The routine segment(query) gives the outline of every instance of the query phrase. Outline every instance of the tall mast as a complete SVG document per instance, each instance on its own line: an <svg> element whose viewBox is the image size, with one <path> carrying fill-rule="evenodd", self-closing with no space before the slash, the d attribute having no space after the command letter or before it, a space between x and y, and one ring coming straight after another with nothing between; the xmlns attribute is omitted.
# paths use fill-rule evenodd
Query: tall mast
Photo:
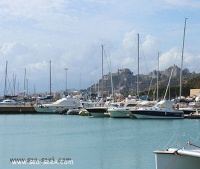
<svg viewBox="0 0 200 169"><path fill-rule="evenodd" d="M81 75L80 73L80 77L79 86L79 90L81 94ZM96 86L96 85L95 84L95 86Z"/></svg>
<svg viewBox="0 0 200 169"><path fill-rule="evenodd" d="M111 65L111 59L110 62L110 71L111 85L111 89L112 95L112 99L114 99L114 90L113 79Z"/></svg>
<svg viewBox="0 0 200 169"><path fill-rule="evenodd" d="M34 83L34 97L36 94L36 87Z"/></svg>
<svg viewBox="0 0 200 169"><path fill-rule="evenodd" d="M26 69L25 67L24 80L24 98L26 94Z"/></svg>
<svg viewBox="0 0 200 169"><path fill-rule="evenodd" d="M101 45L102 47L102 98L103 96L103 45Z"/></svg>
<svg viewBox="0 0 200 169"><path fill-rule="evenodd" d="M139 34L137 34L138 36L138 68L137 81L137 95L139 98Z"/></svg>
<svg viewBox="0 0 200 169"><path fill-rule="evenodd" d="M4 99L6 94L7 96L7 67L8 61L6 61L6 65L5 74L5 84L4 95Z"/></svg>
<svg viewBox="0 0 200 169"><path fill-rule="evenodd" d="M65 68L66 73L66 94L68 90L67 89L68 89L67 82L67 74L68 68Z"/></svg>
<svg viewBox="0 0 200 169"><path fill-rule="evenodd" d="M27 81L26 85L27 97L29 95L28 82L28 77L26 80L26 83Z"/></svg>
<svg viewBox="0 0 200 169"><path fill-rule="evenodd" d="M17 92L19 95L19 83L18 81Z"/></svg>
<svg viewBox="0 0 200 169"><path fill-rule="evenodd" d="M180 57L182 57L181 61L181 65L180 76L180 98L181 100L182 90L182 75L183 61L183 56L184 50L185 36L186 24L187 18L185 18L184 31L183 38L182 51L182 56Z"/></svg>
<svg viewBox="0 0 200 169"><path fill-rule="evenodd" d="M158 94L159 88L158 87L159 87L158 83L159 79L159 51L158 54L158 63L157 74L157 95L156 99L158 100L158 96L159 98Z"/></svg>
<svg viewBox="0 0 200 169"><path fill-rule="evenodd" d="M17 75L13 74L13 95L17 94L16 93L16 76Z"/></svg>
<svg viewBox="0 0 200 169"><path fill-rule="evenodd" d="M50 93L49 91L50 95L50 100L51 98L51 61L49 61L50 65L50 79L49 77L50 81L50 87L49 85L50 89Z"/></svg>

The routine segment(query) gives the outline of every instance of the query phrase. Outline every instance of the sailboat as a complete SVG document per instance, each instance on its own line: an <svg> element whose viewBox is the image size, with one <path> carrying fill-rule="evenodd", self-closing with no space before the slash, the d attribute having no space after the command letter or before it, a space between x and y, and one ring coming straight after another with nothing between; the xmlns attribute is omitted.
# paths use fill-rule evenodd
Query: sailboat
<svg viewBox="0 0 200 169"><path fill-rule="evenodd" d="M190 149L184 147L182 148L169 148L165 150L155 151L154 150L156 162L156 169L163 169L167 168L174 169L195 169L200 168L200 147L195 145L190 142L188 142L187 145L188 147L189 145Z"/></svg>
<svg viewBox="0 0 200 169"><path fill-rule="evenodd" d="M184 112L181 110L175 109L174 104L174 102L169 100L165 100L167 91L170 83L171 78L173 71L172 69L171 74L167 87L165 95L163 100L162 100L156 104L152 107L142 107L138 109L135 109L131 110L131 112L130 116L138 118L163 118L167 119L176 118L176 119L178 118L183 119L184 117ZM158 85L158 81L157 79L157 83ZM139 49L138 50L139 52ZM158 75L157 76L158 78Z"/></svg>
<svg viewBox="0 0 200 169"><path fill-rule="evenodd" d="M179 140L180 140L179 136L179 132L178 132L173 135L173 136L163 150L162 149L160 150L153 151L155 155L155 157L156 169L195 169L200 168L200 146L195 144L190 141L186 142L186 144L182 145L180 144ZM184 133L184 138L187 134L188 135L190 136L189 141L191 138L190 134L186 133ZM169 146L170 144L175 146ZM194 140L193 140L193 141L197 142ZM199 138L199 133L198 136Z"/></svg>
<svg viewBox="0 0 200 169"><path fill-rule="evenodd" d="M171 71L171 73L165 93L164 98L164 99L159 102L152 107L148 107L140 108L136 110L132 110L131 113L131 114L137 118L166 118L164 119L178 118L182 119L184 118L184 114L183 110L175 109L174 102L170 100L166 100L166 96L170 83L170 82L173 72L174 67Z"/></svg>
<svg viewBox="0 0 200 169"><path fill-rule="evenodd" d="M172 147L168 148L165 150L154 151L155 155L156 169L170 168L171 169L195 169L200 168L200 147L190 142L187 142L187 143L184 147L180 148L174 148ZM184 44L185 34L186 22L187 18L185 18L184 35L183 39L182 58L181 68L180 79L180 98L181 100L182 81L182 70L183 58Z"/></svg>
<svg viewBox="0 0 200 169"><path fill-rule="evenodd" d="M98 103L99 106L98 107L94 107L86 108L87 111L94 117L109 117L108 114L106 114L108 107L106 106L104 106L103 95L103 59L104 45L100 45L102 46L102 87L101 85L102 89L102 91L101 95L102 93L102 97L101 99ZM108 101L109 103L109 100Z"/></svg>

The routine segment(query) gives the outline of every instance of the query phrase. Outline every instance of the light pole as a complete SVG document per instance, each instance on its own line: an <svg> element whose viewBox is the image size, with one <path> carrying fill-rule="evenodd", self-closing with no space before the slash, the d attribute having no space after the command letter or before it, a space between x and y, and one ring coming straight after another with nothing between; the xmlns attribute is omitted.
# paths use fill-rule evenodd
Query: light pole
<svg viewBox="0 0 200 169"><path fill-rule="evenodd" d="M67 72L68 68L65 68L66 72L66 93L67 91Z"/></svg>

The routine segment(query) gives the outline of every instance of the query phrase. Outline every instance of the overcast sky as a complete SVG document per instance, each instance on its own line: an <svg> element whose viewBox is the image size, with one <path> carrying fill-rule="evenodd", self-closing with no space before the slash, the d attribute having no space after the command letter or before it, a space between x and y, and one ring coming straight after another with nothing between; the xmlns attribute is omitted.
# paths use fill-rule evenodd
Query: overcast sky
<svg viewBox="0 0 200 169"><path fill-rule="evenodd" d="M34 85L36 92L48 92L50 79L50 62L51 60L52 87L52 91L56 91L65 90L66 87L79 89L88 87L93 83L97 82L101 78L102 66L102 62L101 45L104 44L104 75L111 71L116 72L118 68L129 68L136 76L137 72L137 35L139 32L140 38L140 72L146 74L151 71L157 69L157 63L158 51L160 54L159 70L163 70L175 64L181 68L181 54L183 39L183 34L185 18L187 19L183 68L187 68L191 71L200 72L200 0L194 0L113 0L10 0L0 0L0 86L0 95L3 95L3 91L5 83L5 75L6 61L8 61L8 85L11 93L13 76L16 77L16 82L19 86L20 93L24 91L24 80L25 68L28 81L29 94L34 92ZM67 72L64 68L68 68Z"/></svg>

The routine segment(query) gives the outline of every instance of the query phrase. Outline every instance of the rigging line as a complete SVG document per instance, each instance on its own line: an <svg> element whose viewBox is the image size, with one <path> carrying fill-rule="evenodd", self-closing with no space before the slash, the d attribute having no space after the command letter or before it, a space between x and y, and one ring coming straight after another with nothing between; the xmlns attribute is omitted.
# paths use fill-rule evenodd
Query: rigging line
<svg viewBox="0 0 200 169"><path fill-rule="evenodd" d="M176 132L171 138L167 144L163 149L165 150L168 146L171 141L173 140L176 135L178 135L179 132Z"/></svg>
<svg viewBox="0 0 200 169"><path fill-rule="evenodd" d="M168 165L165 169L170 169L172 164L181 156L179 155L177 155ZM177 151L178 151L178 150L177 149Z"/></svg>
<svg viewBox="0 0 200 169"><path fill-rule="evenodd" d="M1 84L3 86L4 79L3 75L0 83L0 86L1 90L3 87L1 87Z"/></svg>
<svg viewBox="0 0 200 169"><path fill-rule="evenodd" d="M200 148L200 146L198 146L190 142L187 143L187 144L195 147Z"/></svg>
<svg viewBox="0 0 200 169"><path fill-rule="evenodd" d="M142 45L141 39L139 39L142 50L142 52L144 57L145 65L146 65L145 67L147 68L147 72L149 72L148 66L147 67L146 56L145 56L144 50ZM149 85L148 93L147 96L149 96L150 90L151 89L152 81L153 81L153 75L151 76L151 79ZM140 66L141 67L141 66ZM143 71L144 72L144 71ZM145 74L145 73L144 74Z"/></svg>
<svg viewBox="0 0 200 169"><path fill-rule="evenodd" d="M190 142L191 141L187 142L188 143L184 146L179 146L181 145L177 143L179 143L179 137L181 136L186 137L184 136L188 136L195 142L197 142L199 138L200 134L199 132L196 139L196 141L190 134L184 133L176 132L171 138L163 149L164 150L166 150L169 146L170 148L169 144L171 143L175 136L176 136L176 141L175 142L171 144L171 148L176 143L178 146L175 147L186 147L188 145L194 146L200 148L200 147Z"/></svg>
<svg viewBox="0 0 200 169"><path fill-rule="evenodd" d="M173 68L172 68L170 77L168 83L165 93L164 98L163 98L165 101L167 93L170 83L174 70L177 57L177 53L174 61L174 63Z"/></svg>
<svg viewBox="0 0 200 169"><path fill-rule="evenodd" d="M180 145L179 138L179 134L177 132L176 139L176 147L182 147Z"/></svg>
<svg viewBox="0 0 200 169"><path fill-rule="evenodd" d="M52 73L53 71L53 76L57 86L58 86L59 89L61 89L57 80L54 68L52 65L51 68L53 70ZM53 86L53 85L52 84L52 86Z"/></svg>
<svg viewBox="0 0 200 169"><path fill-rule="evenodd" d="M200 134L199 132L196 139L195 139L189 134L185 133L182 133L182 136L189 136L190 138L191 139L195 142L197 142L199 138Z"/></svg>
<svg viewBox="0 0 200 169"><path fill-rule="evenodd" d="M145 57L144 51L141 40L140 41L140 45L142 50L143 56L144 54L144 59L147 70L147 72L149 72L146 60L146 55ZM143 70L143 72L144 72L144 71Z"/></svg>
<svg viewBox="0 0 200 169"><path fill-rule="evenodd" d="M108 58L106 54L105 49L102 50L104 50L104 54L108 67L110 73L111 71L111 65L109 65Z"/></svg>
<svg viewBox="0 0 200 169"><path fill-rule="evenodd" d="M151 89L151 87L153 80L153 74L152 72L150 84L148 92L148 97ZM158 64L157 62L155 67L159 66L158 65Z"/></svg>
<svg viewBox="0 0 200 169"><path fill-rule="evenodd" d="M199 132L195 141L196 143L198 141L200 134Z"/></svg>
<svg viewBox="0 0 200 169"><path fill-rule="evenodd" d="M111 81L111 86L112 96L113 98L113 94L114 90L113 87L114 85L113 84L112 71L111 61L110 56L110 52L109 54L109 58L110 64L109 64L107 55L106 54L105 49L103 49L104 51L104 56L106 57L106 61L108 65L108 67L110 74L109 74Z"/></svg>
<svg viewBox="0 0 200 169"><path fill-rule="evenodd" d="M164 98L165 101L167 93L169 87L172 75L174 71L175 65L175 63L173 67L174 68L172 68L170 77L168 83L165 93Z"/></svg>
<svg viewBox="0 0 200 169"><path fill-rule="evenodd" d="M151 79L148 91L147 96L147 100L151 89L151 87L153 80L153 76L152 74Z"/></svg>
<svg viewBox="0 0 200 169"><path fill-rule="evenodd" d="M192 57L194 57L198 55L198 51L197 53L198 49L197 51L198 48L194 40L195 40L194 34L190 33L190 34L185 41L186 46L190 46L188 45L186 44L190 44L191 47L190 47L191 51L190 49ZM198 62L194 62L196 63L193 63L192 67L195 67L193 66L197 67L198 66L199 68ZM187 26L188 30L192 30L191 26L189 23Z"/></svg>
<svg viewBox="0 0 200 169"><path fill-rule="evenodd" d="M8 79L8 85L11 92L11 95L13 95L13 91L11 85L12 82ZM7 94L10 95L7 93ZM8 92L8 91L7 91Z"/></svg>

